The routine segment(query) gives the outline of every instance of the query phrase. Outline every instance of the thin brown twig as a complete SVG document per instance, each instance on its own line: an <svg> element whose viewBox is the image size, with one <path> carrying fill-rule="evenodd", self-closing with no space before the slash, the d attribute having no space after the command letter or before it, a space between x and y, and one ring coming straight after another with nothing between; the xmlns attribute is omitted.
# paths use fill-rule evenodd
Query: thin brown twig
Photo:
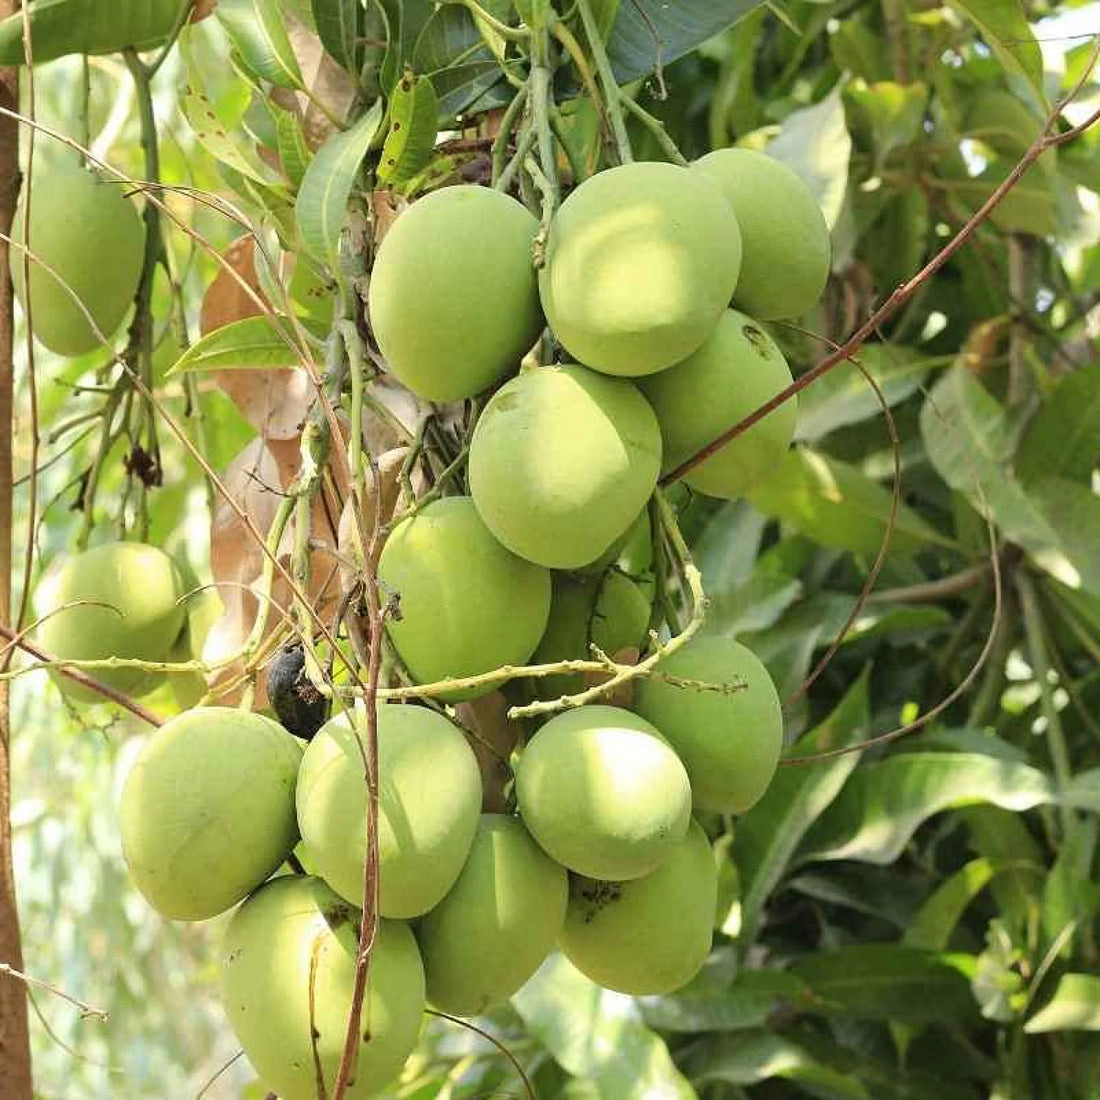
<svg viewBox="0 0 1100 1100"><path fill-rule="evenodd" d="M108 1021L109 1013L105 1010L96 1008L69 994L48 982L28 975L4 962L0 962L0 975L6 975L30 987L42 989L68 1002L77 1008L80 1012L82 1019L97 1019L101 1021Z"/></svg>
<svg viewBox="0 0 1100 1100"><path fill-rule="evenodd" d="M114 702L151 725L158 727L163 724L162 720L142 705L123 693L102 683L76 668L65 666L26 639L23 632L16 631L6 624L0 623L0 636L41 661L49 663L60 674Z"/></svg>
<svg viewBox="0 0 1100 1100"><path fill-rule="evenodd" d="M427 1008L425 1013L443 1019L474 1032L497 1048L513 1066L521 1080L529 1100L537 1100L533 1084L522 1066L514 1054L503 1043L490 1033L468 1020L435 1009Z"/></svg>
<svg viewBox="0 0 1100 1100"><path fill-rule="evenodd" d="M1061 132L1051 133L1063 109L1081 90L1095 65L1100 46L1099 39L1091 59L1077 84L1052 110L1042 131L1002 182L948 243L915 275L895 290L845 342L769 401L763 404L664 476L659 484L666 486L680 479L857 351L896 310L910 300L923 284L954 256L1045 151L1082 135L1100 120L1099 108L1081 123Z"/></svg>

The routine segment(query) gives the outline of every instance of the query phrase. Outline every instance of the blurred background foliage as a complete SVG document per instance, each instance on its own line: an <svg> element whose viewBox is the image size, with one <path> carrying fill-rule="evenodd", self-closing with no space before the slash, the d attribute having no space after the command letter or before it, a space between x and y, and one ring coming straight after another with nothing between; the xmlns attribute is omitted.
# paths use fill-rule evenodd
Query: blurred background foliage
<svg viewBox="0 0 1100 1100"><path fill-rule="evenodd" d="M1043 156L967 247L860 354L894 411L903 481L899 513L877 590L827 670L788 710L788 736L798 755L853 744L911 721L963 683L988 643L991 655L967 693L914 737L818 764L785 768L763 801L739 821L708 821L723 875L716 947L702 975L683 993L637 1000L601 991L555 956L507 1008L482 1021L524 1064L542 1098L673 1098L1093 1098L1100 1094L1100 982L1095 973L1100 742L1100 502L1095 494L1100 445L1100 129ZM833 230L834 274L822 307L798 326L772 327L799 374L957 231L1039 132L1049 104L1082 77L1100 25L1100 7L993 0L775 0L763 5L694 1L662 27L679 56L646 78L653 42L621 34L611 55L633 94L661 119L689 157L734 142L770 149L812 184ZM237 1051L212 991L218 923L174 926L149 911L125 881L114 814L121 779L144 731L104 708L69 708L41 672L17 679L14 694L15 851L28 971L111 1013L104 1023L38 992L33 1055L42 1098L192 1097ZM779 476L744 502L720 503L681 492L676 500L714 605L707 629L738 635L766 661L784 696L795 693L847 619L889 524L894 456L880 407L856 370L844 365L802 395L799 446ZM271 112L216 21L207 19L170 58L155 82L164 181L230 197L270 234L282 202L231 166L271 146ZM61 362L38 350L36 366L43 437L35 579L81 534L81 481L99 448L94 383L104 356ZM517 1095L515 1071L485 1039L433 1020L398 1093L401 1097ZM507 99L496 64L460 55L467 25L411 2L407 14L428 19L408 58L435 81L445 110L477 111ZM176 440L164 436L164 486L149 493L150 539L187 558L199 580L209 579L209 498L201 473ZM109 56L91 60L89 130L95 152L137 179L143 172L137 114L125 67ZM214 383L159 375L157 393L221 470L254 433ZM70 58L35 71L39 120L70 133L84 73ZM184 233L169 237L190 336L215 265ZM107 529L128 509L122 440L104 463L96 521ZM218 249L239 232L223 215L180 191L171 206ZM184 346L167 284L156 286L160 373ZM562 109L579 158L595 156L592 108L576 99ZM237 1061L204 1096L260 1096ZM15 443L22 476L31 458L25 362ZM1100 102L1095 72L1058 125L1082 121ZM602 3L604 26L626 27L640 5ZM1003 582L1002 614L996 620L987 510ZM652 133L630 122L639 158L664 156ZM222 126L195 130L196 90ZM284 0L283 13L310 23L310 4ZM36 171L62 152L40 137ZM17 500L17 531L29 523L25 481ZM178 705L165 689L149 704L166 714Z"/></svg>

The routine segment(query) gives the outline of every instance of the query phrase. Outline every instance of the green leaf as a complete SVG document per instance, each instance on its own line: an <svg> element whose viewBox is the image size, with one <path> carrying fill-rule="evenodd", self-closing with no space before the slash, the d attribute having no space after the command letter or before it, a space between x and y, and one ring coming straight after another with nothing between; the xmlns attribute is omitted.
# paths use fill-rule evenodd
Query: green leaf
<svg viewBox="0 0 1100 1100"><path fill-rule="evenodd" d="M1026 78L1042 103L1046 102L1043 80L1043 61L1040 49L1019 0L948 0L949 4L975 25L988 45L1006 67Z"/></svg>
<svg viewBox="0 0 1100 1100"><path fill-rule="evenodd" d="M675 1032L734 1031L765 1026L774 1014L789 1011L801 1012L812 1010L813 997L809 989L795 977L780 970L742 970L731 986L694 990L690 988L669 995L638 998L638 1003L647 1024L656 1029Z"/></svg>
<svg viewBox="0 0 1100 1100"><path fill-rule="evenodd" d="M795 438L813 443L838 428L883 415L881 405L862 372L853 365L844 364L825 374L799 394L798 421ZM860 363L880 387L889 406L897 405L919 389L930 368L941 363L940 359L923 357L910 347L877 343L863 346L858 356Z"/></svg>
<svg viewBox="0 0 1100 1100"><path fill-rule="evenodd" d="M168 371L166 376L173 376L188 372L234 369L272 369L296 367L300 362L300 357L285 336L279 333L265 316L239 320L207 334L193 344Z"/></svg>
<svg viewBox="0 0 1100 1100"><path fill-rule="evenodd" d="M668 65L732 25L759 6L761 0L679 0L675 3L633 3L628 0L620 5L606 45L618 82L625 84L653 72L659 64Z"/></svg>
<svg viewBox="0 0 1100 1100"><path fill-rule="evenodd" d="M1081 588L1100 595L1100 556L1096 553L1100 542L1100 498L1089 487L1061 478L1050 478L1038 481L1029 487L1029 496L1046 520L1052 532L1052 546L1033 554L1036 560L1055 577L1072 588Z"/></svg>
<svg viewBox="0 0 1100 1100"><path fill-rule="evenodd" d="M408 70L395 87L390 102L390 122L377 173L380 182L391 185L402 185L412 180L431 162L438 132L439 101L431 81Z"/></svg>
<svg viewBox="0 0 1100 1100"><path fill-rule="evenodd" d="M781 767L762 799L738 820L732 853L740 875L742 892L740 942L747 947L755 941L766 901L780 881L805 834L835 798L858 763L858 751L809 766ZM862 674L828 718L794 745L791 755L801 755L852 745L867 735L869 716L868 673Z"/></svg>
<svg viewBox="0 0 1100 1100"><path fill-rule="evenodd" d="M902 754L861 767L810 832L798 857L803 860L857 859L885 865L896 860L919 825L937 813L953 808L988 803L1017 812L1052 802L1056 797L1053 783L1045 773L1031 766L974 753L935 753L915 752Z"/></svg>
<svg viewBox="0 0 1100 1100"><path fill-rule="evenodd" d="M638 1007L629 999L603 989L589 980L560 954L552 954L511 1001L529 1031L548 1049L560 1066L574 1077L587 1079L595 1085L600 1100L649 1100L655 1096L672 1100L694 1100L694 1092L675 1067L663 1041L643 1023Z"/></svg>
<svg viewBox="0 0 1100 1100"><path fill-rule="evenodd" d="M1025 1023L1024 1031L1031 1034L1070 1030L1100 1031L1100 977L1078 973L1069 973L1062 976L1051 1000Z"/></svg>
<svg viewBox="0 0 1100 1100"><path fill-rule="evenodd" d="M766 1031L710 1041L693 1051L685 1066L696 1084L724 1083L735 1086L749 1086L772 1079L789 1080L800 1086L797 1093L829 1100L870 1100L870 1095L862 1083L853 1077L816 1061L810 1053L789 1039Z"/></svg>
<svg viewBox="0 0 1100 1100"><path fill-rule="evenodd" d="M303 87L302 75L290 42L282 11L277 0L219 0L215 12L245 64L257 75L280 87L299 89Z"/></svg>
<svg viewBox="0 0 1100 1100"><path fill-rule="evenodd" d="M966 909L997 873L995 865L987 859L981 858L971 861L945 880L927 898L901 940L905 946L934 951L946 950L956 927ZM1037 866L1037 870L1042 873L1041 867Z"/></svg>
<svg viewBox="0 0 1100 1100"><path fill-rule="evenodd" d="M285 174L294 188L300 187L313 156L304 136L299 118L294 112L279 109L275 109L274 113L279 160Z"/></svg>
<svg viewBox="0 0 1100 1100"><path fill-rule="evenodd" d="M107 5L100 0L36 0L28 6L33 61L36 65L74 53L97 54L113 53L131 46L139 50L149 49L164 42L174 27L186 0L112 0ZM23 15L18 12L0 21L0 66L23 66L25 59Z"/></svg>
<svg viewBox="0 0 1100 1100"><path fill-rule="evenodd" d="M354 75L359 74L363 34L362 20L363 8L359 0L312 0L312 10L318 34L325 49L337 62Z"/></svg>
<svg viewBox="0 0 1100 1100"><path fill-rule="evenodd" d="M831 230L839 220L847 187L852 143L847 124L841 94L843 81L838 81L830 93L813 106L793 111L783 121L779 135L767 146L767 153L784 163L802 177L814 194Z"/></svg>
<svg viewBox="0 0 1100 1100"><path fill-rule="evenodd" d="M877 554L883 542L891 514L892 494L882 486L866 477L858 468L806 448L790 451L775 473L747 495L756 509L783 521L821 545L869 555ZM905 504L899 503L891 540L891 553L909 554L933 544L949 545L949 541Z"/></svg>
<svg viewBox="0 0 1100 1100"><path fill-rule="evenodd" d="M961 1022L974 1017L977 1013L964 972L970 958L945 955L892 944L860 944L806 956L795 961L788 970L808 985L821 1003L825 1014L911 1024Z"/></svg>
<svg viewBox="0 0 1100 1100"><path fill-rule="evenodd" d="M940 477L952 488L964 493L981 513L983 501L1006 536L1028 549L1045 550L1058 541L1042 511L1008 470L1012 459L1015 441L1006 412L964 366L957 365L942 376L923 405L920 418L921 430L928 456Z"/></svg>
<svg viewBox="0 0 1100 1100"><path fill-rule="evenodd" d="M1100 821L1093 816L1078 822L1077 827L1065 837L1061 848L1046 878L1042 896L1042 927L1046 943L1051 945L1071 923L1083 928L1087 925L1100 903L1100 885L1092 880L1091 869L1096 852ZM1071 958L1074 945L1072 935L1064 941L1060 954L1064 958Z"/></svg>
<svg viewBox="0 0 1100 1100"><path fill-rule="evenodd" d="M383 109L381 101L377 101L350 129L332 135L318 151L306 172L297 198L297 221L303 241L314 254L334 266L337 262L340 236L346 213L346 208L364 158L382 120Z"/></svg>
<svg viewBox="0 0 1100 1100"><path fill-rule="evenodd" d="M927 87L920 82L904 85L888 80L870 84L862 80L855 80L846 88L845 95L853 107L853 113L870 131L874 159L873 172L882 172L891 151L908 146L920 136L928 97Z"/></svg>
<svg viewBox="0 0 1100 1100"><path fill-rule="evenodd" d="M1025 485L1044 478L1061 477L1087 484L1093 470L1100 461L1100 433L1096 430L1100 419L1100 360L1063 377L1051 393L1046 396L1042 406L1021 443L1017 464L1017 476Z"/></svg>

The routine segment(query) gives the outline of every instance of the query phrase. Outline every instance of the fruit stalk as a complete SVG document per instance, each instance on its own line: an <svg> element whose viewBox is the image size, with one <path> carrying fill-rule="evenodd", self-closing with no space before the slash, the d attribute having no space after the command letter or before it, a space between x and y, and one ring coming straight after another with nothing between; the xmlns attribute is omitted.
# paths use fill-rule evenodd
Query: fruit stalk
<svg viewBox="0 0 1100 1100"><path fill-rule="evenodd" d="M633 154L622 110L622 94L616 79L597 23L588 0L576 0L576 7L580 15L589 47L604 93L606 110L610 123L620 163L627 164L633 162Z"/></svg>

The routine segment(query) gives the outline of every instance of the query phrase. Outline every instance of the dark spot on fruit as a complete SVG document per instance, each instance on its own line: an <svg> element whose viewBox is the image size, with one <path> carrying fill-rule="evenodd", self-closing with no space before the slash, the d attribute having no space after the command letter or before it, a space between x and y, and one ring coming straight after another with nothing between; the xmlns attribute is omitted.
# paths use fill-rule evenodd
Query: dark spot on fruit
<svg viewBox="0 0 1100 1100"><path fill-rule="evenodd" d="M321 1036L321 1032L315 1027L311 1027L311 1034L314 1041L318 1040Z"/></svg>
<svg viewBox="0 0 1100 1100"><path fill-rule="evenodd" d="M748 324L743 326L742 331L743 335L757 353L765 358L770 358L770 352L768 338L760 329L753 325Z"/></svg>
<svg viewBox="0 0 1100 1100"><path fill-rule="evenodd" d="M403 79L401 82L401 90L405 92L411 91L412 86L411 82L407 79Z"/></svg>
<svg viewBox="0 0 1100 1100"><path fill-rule="evenodd" d="M395 158L390 157L392 158L388 158L387 163L388 165L392 166L396 164L396 162Z"/></svg>
<svg viewBox="0 0 1100 1100"><path fill-rule="evenodd" d="M372 1034L369 1028L363 1032L362 1039L363 1042L366 1043L370 1042L372 1038Z"/></svg>
<svg viewBox="0 0 1100 1100"><path fill-rule="evenodd" d="M394 121L391 128L391 132L396 133L400 130L402 124L398 121Z"/></svg>
<svg viewBox="0 0 1100 1100"><path fill-rule="evenodd" d="M269 666L267 677L268 694L279 721L290 733L307 740L312 738L328 718L329 700L320 693L306 674L304 650L299 642L281 651Z"/></svg>

